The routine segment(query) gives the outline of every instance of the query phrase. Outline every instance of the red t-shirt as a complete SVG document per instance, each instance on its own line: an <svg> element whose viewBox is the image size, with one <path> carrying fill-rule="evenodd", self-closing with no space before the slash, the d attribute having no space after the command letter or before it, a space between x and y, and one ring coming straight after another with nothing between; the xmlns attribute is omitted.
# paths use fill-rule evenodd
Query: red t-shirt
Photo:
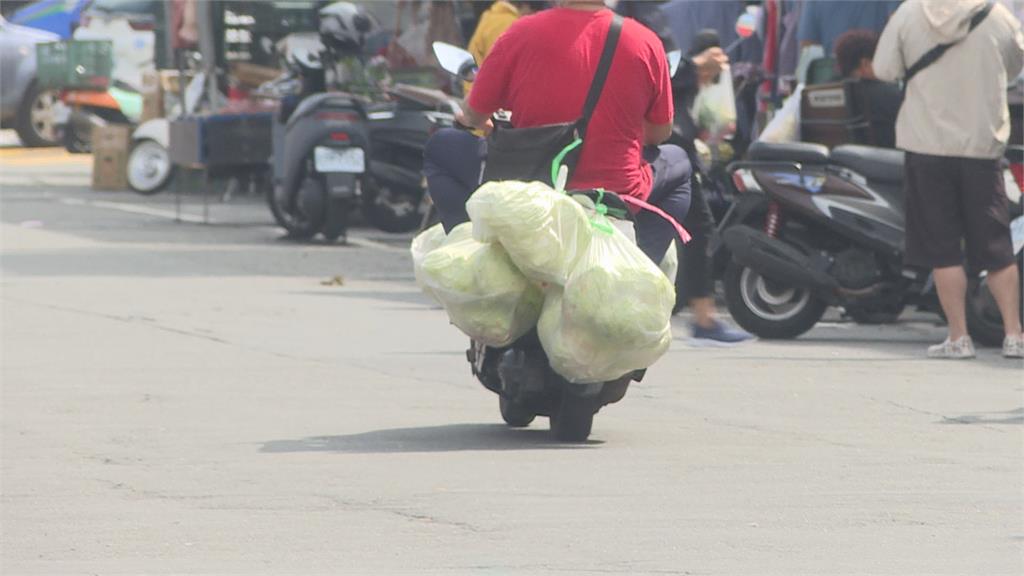
<svg viewBox="0 0 1024 576"><path fill-rule="evenodd" d="M521 18L499 38L478 74L469 98L469 105L477 112L488 115L499 109L511 110L513 125L521 128L575 121L581 116L586 96L598 65L613 13L609 10L591 11L557 8ZM589 125L579 163L574 172L570 187L579 189L600 187L644 199L651 192L652 170L642 159L644 120L659 125L672 123L673 105L666 54L656 35L634 20L626 19L604 88Z"/></svg>

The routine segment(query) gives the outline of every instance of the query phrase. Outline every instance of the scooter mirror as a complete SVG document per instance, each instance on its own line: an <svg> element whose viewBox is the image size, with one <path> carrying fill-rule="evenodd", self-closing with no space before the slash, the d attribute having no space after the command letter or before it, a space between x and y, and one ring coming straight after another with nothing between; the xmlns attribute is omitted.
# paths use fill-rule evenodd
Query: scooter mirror
<svg viewBox="0 0 1024 576"><path fill-rule="evenodd" d="M754 35L757 31L758 21L760 20L761 8L757 6L749 6L746 12L740 15L736 23L735 31L740 38L745 39Z"/></svg>
<svg viewBox="0 0 1024 576"><path fill-rule="evenodd" d="M670 77L674 77L677 71L682 58L682 51L677 49L670 51L667 55L670 68Z"/></svg>
<svg viewBox="0 0 1024 576"><path fill-rule="evenodd" d="M434 42L432 46L436 58L442 69L464 80L471 80L475 73L475 61L471 53L465 50L443 42Z"/></svg>

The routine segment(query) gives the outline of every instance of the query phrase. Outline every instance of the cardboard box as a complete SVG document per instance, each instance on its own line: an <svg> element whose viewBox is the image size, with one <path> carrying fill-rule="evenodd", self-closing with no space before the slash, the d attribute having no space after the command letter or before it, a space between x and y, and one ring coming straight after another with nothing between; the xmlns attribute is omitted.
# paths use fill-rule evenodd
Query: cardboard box
<svg viewBox="0 0 1024 576"><path fill-rule="evenodd" d="M101 151L120 151L126 154L130 148L131 142L132 127L127 125L117 124L112 125L94 125L91 134L91 147L94 153Z"/></svg>
<svg viewBox="0 0 1024 576"><path fill-rule="evenodd" d="M149 93L143 93L143 103L141 115L139 120L140 124L152 119L165 117L164 101L162 92L151 92Z"/></svg>
<svg viewBox="0 0 1024 576"><path fill-rule="evenodd" d="M139 122L142 123L155 118L163 118L165 114L163 92L160 73L154 70L143 72L140 93L143 98L143 103L142 110Z"/></svg>
<svg viewBox="0 0 1024 576"><path fill-rule="evenodd" d="M98 190L123 190L128 189L127 176L127 160L131 144L132 127L124 125L110 125L100 126L93 126L91 137L91 144L93 156L92 188Z"/></svg>
<svg viewBox="0 0 1024 576"><path fill-rule="evenodd" d="M126 171L128 153L127 150L94 150L93 157L92 188L96 190L111 190L116 191L127 190L129 186Z"/></svg>

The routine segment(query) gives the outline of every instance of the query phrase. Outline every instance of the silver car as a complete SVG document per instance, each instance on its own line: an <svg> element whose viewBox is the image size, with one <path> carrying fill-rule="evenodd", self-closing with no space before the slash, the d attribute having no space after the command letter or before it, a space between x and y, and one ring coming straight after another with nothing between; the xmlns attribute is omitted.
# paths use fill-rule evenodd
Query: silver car
<svg viewBox="0 0 1024 576"><path fill-rule="evenodd" d="M35 44L60 40L56 34L13 24L0 17L0 126L15 128L24 146L51 146L57 144L52 110L57 100L57 91L40 89L36 82L36 57Z"/></svg>

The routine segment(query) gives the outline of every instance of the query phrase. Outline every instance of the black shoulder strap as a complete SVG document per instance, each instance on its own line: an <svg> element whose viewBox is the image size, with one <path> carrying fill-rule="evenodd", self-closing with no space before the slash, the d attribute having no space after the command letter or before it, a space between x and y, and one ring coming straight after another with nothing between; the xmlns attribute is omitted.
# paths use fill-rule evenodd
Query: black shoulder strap
<svg viewBox="0 0 1024 576"><path fill-rule="evenodd" d="M606 37L600 61L588 93L584 107L582 117L578 125L578 129L580 137L584 136L592 114L595 109L600 97L611 66L623 25L623 18L617 14L613 14L612 22Z"/></svg>
<svg viewBox="0 0 1024 576"><path fill-rule="evenodd" d="M957 41L936 46L926 53L907 70L904 80L906 86L915 75L935 62L949 49L964 39L986 18L993 8L994 2L989 2L985 7L974 15L971 20L968 32L964 37Z"/></svg>

